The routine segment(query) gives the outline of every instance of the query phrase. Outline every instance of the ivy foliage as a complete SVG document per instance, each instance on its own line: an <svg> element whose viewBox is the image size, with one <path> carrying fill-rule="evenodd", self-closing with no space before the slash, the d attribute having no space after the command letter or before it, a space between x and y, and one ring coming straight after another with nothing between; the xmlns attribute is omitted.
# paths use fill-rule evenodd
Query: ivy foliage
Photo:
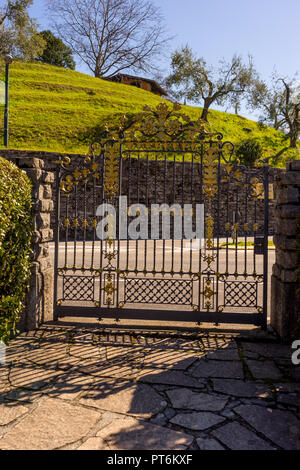
<svg viewBox="0 0 300 470"><path fill-rule="evenodd" d="M32 231L33 230L31 204L31 184L27 175L14 164L0 157L0 340L7 344L12 334L16 333L16 325L19 319L20 313L24 304L25 295L29 285L31 262L30 258Z"/></svg>

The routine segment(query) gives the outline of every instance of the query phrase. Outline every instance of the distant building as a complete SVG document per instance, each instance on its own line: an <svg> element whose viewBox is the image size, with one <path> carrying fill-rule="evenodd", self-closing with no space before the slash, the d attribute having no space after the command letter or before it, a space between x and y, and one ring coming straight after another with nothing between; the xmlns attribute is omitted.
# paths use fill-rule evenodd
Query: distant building
<svg viewBox="0 0 300 470"><path fill-rule="evenodd" d="M138 87L156 94L160 96L167 96L167 92L155 81L150 79L120 73L108 78L106 78L107 80L120 83Z"/></svg>

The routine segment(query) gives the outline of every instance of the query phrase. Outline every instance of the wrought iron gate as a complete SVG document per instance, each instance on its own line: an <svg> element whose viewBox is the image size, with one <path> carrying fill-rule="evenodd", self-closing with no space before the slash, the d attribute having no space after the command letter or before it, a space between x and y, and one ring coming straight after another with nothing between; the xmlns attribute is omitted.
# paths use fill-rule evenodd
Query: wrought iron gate
<svg viewBox="0 0 300 470"><path fill-rule="evenodd" d="M158 320L165 321L232 323L248 323L265 326L267 314L268 234L268 166L264 162L253 169L236 163L233 157L234 146L229 142L224 142L221 133L206 132L203 121L192 122L188 116L181 114L179 105L174 105L172 110L165 104L161 104L154 110L148 107L131 124L124 116L117 130L107 127L106 137L92 145L90 155L85 157L62 157L57 164L55 265L55 316L89 316L101 318ZM150 218L150 207L154 204L159 214L172 204L179 204L184 217L184 207L188 207L194 228L195 224L195 205L204 204L204 241L202 247L194 240L174 237L176 223L175 209L170 211L170 237L161 239L161 232L153 239L147 235L142 239L130 240L126 233L133 216ZM106 226L106 241L97 237L100 220L99 205L107 203L116 209L115 219ZM121 216L121 196L127 196L127 205L135 212ZM250 240L255 248L247 245ZM110 233L113 226L115 234Z"/></svg>

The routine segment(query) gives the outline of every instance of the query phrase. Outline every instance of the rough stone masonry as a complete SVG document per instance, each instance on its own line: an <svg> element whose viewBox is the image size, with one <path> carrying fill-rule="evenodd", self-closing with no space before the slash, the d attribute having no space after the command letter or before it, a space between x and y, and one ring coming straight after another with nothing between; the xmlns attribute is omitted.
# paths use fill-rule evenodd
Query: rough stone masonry
<svg viewBox="0 0 300 470"><path fill-rule="evenodd" d="M300 161L296 160L287 164L286 172L277 175L275 182L275 216L276 220L274 241L276 248L276 261L273 267L271 295L271 325L283 340L300 339L300 224Z"/></svg>
<svg viewBox="0 0 300 470"><path fill-rule="evenodd" d="M26 158L18 160L18 166L25 171L32 183L32 198L33 220L34 230L32 244L32 272L29 291L26 300L26 307L19 326L23 330L31 330L46 321L53 319L53 283L54 285L53 267L49 252L49 243L53 238L53 232L50 226L50 216L54 206L52 198L52 185L54 181L54 173L44 170L44 161L37 158Z"/></svg>

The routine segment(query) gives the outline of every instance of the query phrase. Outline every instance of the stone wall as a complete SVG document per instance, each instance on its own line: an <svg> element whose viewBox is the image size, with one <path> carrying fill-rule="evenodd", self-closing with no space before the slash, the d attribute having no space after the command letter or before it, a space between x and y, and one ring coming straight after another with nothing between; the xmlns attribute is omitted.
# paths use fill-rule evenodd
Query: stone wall
<svg viewBox="0 0 300 470"><path fill-rule="evenodd" d="M52 187L54 180L54 176L53 172L46 171L43 160L36 158L20 158L17 165L24 170L29 177L33 185L32 192L32 197L34 222L34 227L32 251L32 274L30 284L30 288L26 298L26 305L21 318L19 329L30 331L45 321L53 319L53 290L54 276L53 267L49 252L49 243L53 238L53 232L50 226L50 215L53 210L52 191Z"/></svg>
<svg viewBox="0 0 300 470"><path fill-rule="evenodd" d="M183 191L183 203L202 203L201 174L200 165L196 163L185 162L183 171L181 162L176 162L176 170L172 161L159 162L133 159L131 163L126 159L122 162L122 194L130 194L130 204L138 202L146 204L147 199L149 205L155 203L161 204L164 200L168 204L175 202L181 204ZM249 235L251 236L251 224L258 223L258 232L263 233L264 229L264 198L253 200L249 198L244 176L239 182L230 181L229 186L225 180L226 172L221 166L219 191L216 195L213 204L213 215L215 219L215 235L226 236L225 223L229 222L233 225L235 221L239 221L241 225L248 222L250 227ZM269 233L272 234L274 229L274 221L273 200L270 200L269 209ZM270 168L270 183L273 184L274 176L282 170ZM241 228L240 236L245 235ZM139 196L139 201L137 201L137 191Z"/></svg>
<svg viewBox="0 0 300 470"><path fill-rule="evenodd" d="M273 267L272 281L271 316L271 325L283 340L300 339L300 272L296 273L300 268L300 161L293 161L287 165L286 172L278 175L275 180L275 212L276 220L274 240L276 248L276 261Z"/></svg>

